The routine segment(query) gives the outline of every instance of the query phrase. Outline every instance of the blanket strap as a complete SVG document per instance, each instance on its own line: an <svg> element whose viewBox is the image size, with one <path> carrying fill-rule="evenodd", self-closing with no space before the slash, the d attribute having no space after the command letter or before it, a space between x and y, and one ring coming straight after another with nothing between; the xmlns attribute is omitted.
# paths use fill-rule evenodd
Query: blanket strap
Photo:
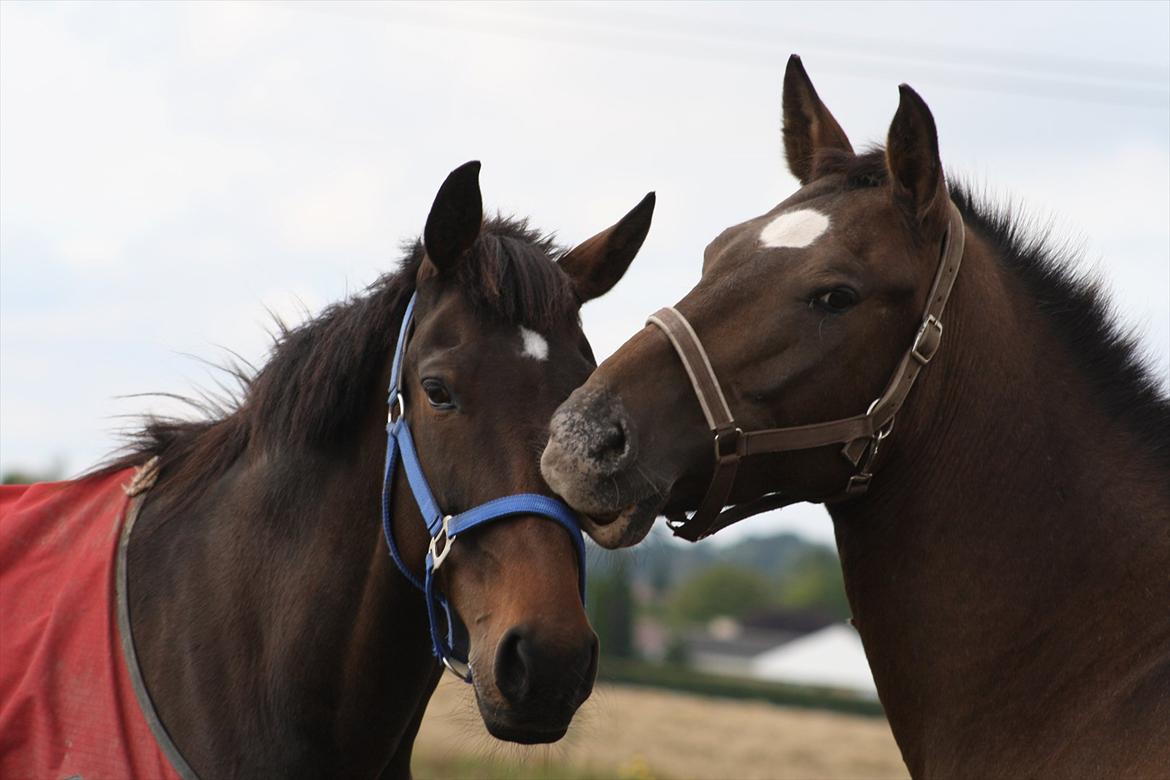
<svg viewBox="0 0 1170 780"><path fill-rule="evenodd" d="M146 497L146 493L156 482L158 475L158 458L154 457L137 470L131 482L123 489L130 498L123 522L117 551L116 572L116 592L118 629L124 658L132 685L142 712L161 750L173 768L183 780L198 780L198 776L186 761L170 736L158 715L148 691L138 662L129 614L127 578L127 554L132 530Z"/></svg>

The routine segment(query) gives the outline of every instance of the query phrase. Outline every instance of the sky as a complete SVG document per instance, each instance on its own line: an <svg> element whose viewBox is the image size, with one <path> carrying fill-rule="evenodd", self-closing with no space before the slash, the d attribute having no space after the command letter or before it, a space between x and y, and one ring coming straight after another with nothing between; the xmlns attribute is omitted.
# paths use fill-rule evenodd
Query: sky
<svg viewBox="0 0 1170 780"><path fill-rule="evenodd" d="M1170 359L1170 3L724 4L62 4L0 3L0 469L83 471L117 446L117 434L143 412L179 412L174 402L133 394L214 387L215 374L203 361L222 361L228 348L260 365L270 345L270 311L296 323L396 267L401 241L418 235L442 178L467 159L483 160L481 182L486 208L524 216L570 245L608 227L652 189L659 195L654 224L640 256L615 291L583 309L584 326L600 359L613 352L652 311L681 297L698 279L702 248L725 227L764 212L798 188L783 162L779 131L781 79L789 53L799 52L820 94L858 147L884 140L902 81L915 86L934 112L945 169L1023 207L1083 254L1084 268L1105 278L1125 326L1135 328L1165 383ZM832 526L820 507L802 506L748 520L720 537L788 530L831 543Z"/></svg>

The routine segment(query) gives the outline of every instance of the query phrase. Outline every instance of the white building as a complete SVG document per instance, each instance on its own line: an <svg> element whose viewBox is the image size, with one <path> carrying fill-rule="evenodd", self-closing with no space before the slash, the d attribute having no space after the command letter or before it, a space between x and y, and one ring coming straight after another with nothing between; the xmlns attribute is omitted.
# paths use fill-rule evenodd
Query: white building
<svg viewBox="0 0 1170 780"><path fill-rule="evenodd" d="M750 675L754 678L849 691L873 699L877 698L876 689L860 638L852 627L843 623L836 623L761 653L752 659Z"/></svg>

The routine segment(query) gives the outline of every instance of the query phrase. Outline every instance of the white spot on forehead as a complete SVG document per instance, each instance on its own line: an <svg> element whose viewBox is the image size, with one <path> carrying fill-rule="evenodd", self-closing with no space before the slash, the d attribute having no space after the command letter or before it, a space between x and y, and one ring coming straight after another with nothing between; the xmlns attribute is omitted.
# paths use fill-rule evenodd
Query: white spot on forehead
<svg viewBox="0 0 1170 780"><path fill-rule="evenodd" d="M807 247L820 237L829 227L830 221L827 216L813 209L800 209L784 213L771 220L760 232L759 239L763 246L773 248L800 248Z"/></svg>
<svg viewBox="0 0 1170 780"><path fill-rule="evenodd" d="M547 341L542 335L525 327L522 326L519 328L523 343L523 355L539 361L547 360L549 349Z"/></svg>

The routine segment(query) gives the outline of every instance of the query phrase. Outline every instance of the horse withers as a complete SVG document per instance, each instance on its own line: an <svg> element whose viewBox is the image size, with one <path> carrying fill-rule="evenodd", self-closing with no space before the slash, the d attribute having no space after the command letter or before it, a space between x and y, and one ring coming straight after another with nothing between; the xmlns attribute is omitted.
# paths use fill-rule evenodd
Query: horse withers
<svg viewBox="0 0 1170 780"><path fill-rule="evenodd" d="M675 307L658 313L557 410L541 466L549 485L590 518L585 526L596 541L610 548L638 543L660 512L687 538L697 539L756 511L798 501L825 502L834 523L848 597L891 728L915 777L1165 776L1170 767L1170 402L1130 336L1115 322L1100 287L1076 273L1067 251L1029 234L1019 219L944 179L934 119L924 100L904 84L885 148L857 154L794 56L783 81L783 140L789 166L803 187L775 208L724 231L706 248L701 280Z"/></svg>
<svg viewBox="0 0 1170 780"><path fill-rule="evenodd" d="M72 587L71 602L53 595L56 584L37 587L38 602L20 606L38 635L16 637L6 606L0 726L0 775L19 776L124 776L141 765L199 777L408 777L412 743L441 670L439 655L470 677L486 729L499 738L528 744L558 740L592 689L598 644L583 610L578 532L571 514L560 511L539 473L538 460L553 410L590 374L595 362L579 323L579 305L607 291L621 278L647 233L653 209L652 194L611 228L564 254L520 220L483 218L476 162L449 175L402 267L359 295L280 335L269 362L249 377L235 408L198 422L155 420L140 434L130 454L92 476L64 485L31 487L5 497L1 556L6 599L34 592L19 568L22 555L37 546L41 573ZM152 468L133 482L140 505L125 547L125 614L138 668L127 668L117 647L92 647L113 681L106 696L134 719L127 739L104 741L99 726L113 715L77 705L89 679L36 654L52 631L69 632L82 614L113 622L113 567L91 556L115 551L127 484L145 461ZM94 531L89 561L78 564L96 586L84 604L77 593L82 571L48 571L49 551L71 547L54 514L81 509L92 526L100 503L111 524ZM118 748L141 749L146 719L169 752L162 763L129 764ZM486 509L491 521L439 539L436 531ZM143 717L127 689L140 670ZM52 733L28 733L35 723L53 723ZM387 460L387 412L395 454ZM433 576L425 593L414 586Z"/></svg>

